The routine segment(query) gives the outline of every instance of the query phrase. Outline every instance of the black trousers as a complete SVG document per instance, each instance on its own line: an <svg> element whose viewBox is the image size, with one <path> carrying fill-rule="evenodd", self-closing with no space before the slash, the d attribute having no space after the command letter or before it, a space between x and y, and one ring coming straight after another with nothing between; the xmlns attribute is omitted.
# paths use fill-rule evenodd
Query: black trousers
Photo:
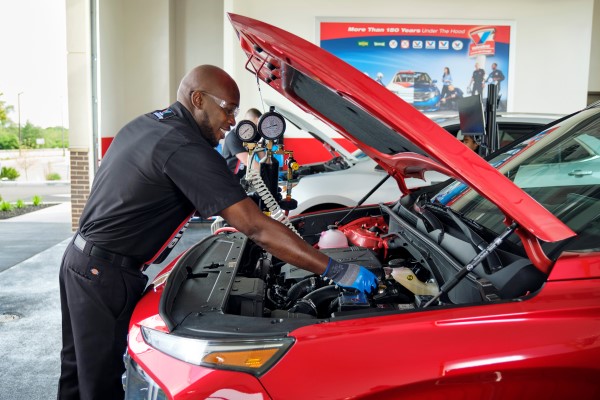
<svg viewBox="0 0 600 400"><path fill-rule="evenodd" d="M102 259L89 255L89 245L82 251L71 242L68 246L63 257L59 277L62 318L62 330L61 373L58 386L58 400L90 400L94 399L113 400L124 399L124 393L121 380L124 369L123 356L126 349L128 326L134 308L141 296L148 278L140 270L114 265Z"/></svg>

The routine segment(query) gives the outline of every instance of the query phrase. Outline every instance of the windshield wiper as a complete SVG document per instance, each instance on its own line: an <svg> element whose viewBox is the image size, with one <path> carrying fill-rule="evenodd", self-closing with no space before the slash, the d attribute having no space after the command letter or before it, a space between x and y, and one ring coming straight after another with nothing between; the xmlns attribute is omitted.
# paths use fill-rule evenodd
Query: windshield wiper
<svg viewBox="0 0 600 400"><path fill-rule="evenodd" d="M443 224L440 221L431 211L426 208L430 201L427 195L423 194L424 195L419 196L413 205L413 210L421 219L428 233L435 231L439 231L437 239L438 246L442 241L445 233Z"/></svg>
<svg viewBox="0 0 600 400"><path fill-rule="evenodd" d="M425 208L440 209L447 215L448 215L472 245L474 250L479 253L487 248L488 244L474 229L470 227L468 223L475 224L475 222L458 213L451 208L447 206L439 204L434 205L430 202L422 206ZM482 259L482 266L487 274L491 274L496 271L502 268L502 264L498 256L494 251L487 255L487 258Z"/></svg>

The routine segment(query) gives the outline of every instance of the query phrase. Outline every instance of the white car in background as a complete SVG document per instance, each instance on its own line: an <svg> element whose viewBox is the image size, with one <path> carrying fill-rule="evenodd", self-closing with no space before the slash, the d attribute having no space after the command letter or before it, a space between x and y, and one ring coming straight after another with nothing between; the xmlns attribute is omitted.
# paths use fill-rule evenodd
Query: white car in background
<svg viewBox="0 0 600 400"><path fill-rule="evenodd" d="M329 209L354 206L387 175L375 162L359 150L346 157L347 151L334 141L330 140L326 142L340 155L327 162L301 167L305 168L297 182L293 183L292 196L298 203L298 207L288 212L290 216ZM497 116L499 138L502 146L515 140L562 117L564 115L505 113ZM395 179L388 179L364 201L364 205L398 200L401 193ZM278 109L288 120L301 129L324 141L331 136L278 105ZM442 182L448 178L444 175L433 171L428 171L423 179L413 178L407 179L406 183L409 188L416 188ZM458 139L462 139L458 117L436 121Z"/></svg>

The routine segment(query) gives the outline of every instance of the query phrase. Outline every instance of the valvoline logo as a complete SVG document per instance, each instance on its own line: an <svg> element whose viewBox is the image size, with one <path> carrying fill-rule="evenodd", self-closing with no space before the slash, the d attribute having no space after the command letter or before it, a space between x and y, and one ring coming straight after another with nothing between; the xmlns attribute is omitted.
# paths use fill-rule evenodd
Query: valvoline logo
<svg viewBox="0 0 600 400"><path fill-rule="evenodd" d="M495 39L496 27L479 27L468 32L472 42L469 46L469 56L484 55L495 55Z"/></svg>
<svg viewBox="0 0 600 400"><path fill-rule="evenodd" d="M489 41L494 41L495 31L495 27L488 27L484 28L478 28L469 32L469 36L470 36L472 41L477 45L485 43Z"/></svg>

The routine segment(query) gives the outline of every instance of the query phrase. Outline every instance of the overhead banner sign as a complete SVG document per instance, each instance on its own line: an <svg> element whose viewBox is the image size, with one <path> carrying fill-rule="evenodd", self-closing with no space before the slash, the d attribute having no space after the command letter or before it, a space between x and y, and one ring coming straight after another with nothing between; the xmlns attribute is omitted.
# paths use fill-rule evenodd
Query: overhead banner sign
<svg viewBox="0 0 600 400"><path fill-rule="evenodd" d="M456 104L448 93L452 92L454 97L481 94L484 99L487 95L487 84L492 83L498 85L500 96L499 110L508 110L510 97L509 88L511 65L511 35L514 30L511 22L490 24L408 23L318 20L318 37L320 46L376 80L422 111L433 112L456 109Z"/></svg>

